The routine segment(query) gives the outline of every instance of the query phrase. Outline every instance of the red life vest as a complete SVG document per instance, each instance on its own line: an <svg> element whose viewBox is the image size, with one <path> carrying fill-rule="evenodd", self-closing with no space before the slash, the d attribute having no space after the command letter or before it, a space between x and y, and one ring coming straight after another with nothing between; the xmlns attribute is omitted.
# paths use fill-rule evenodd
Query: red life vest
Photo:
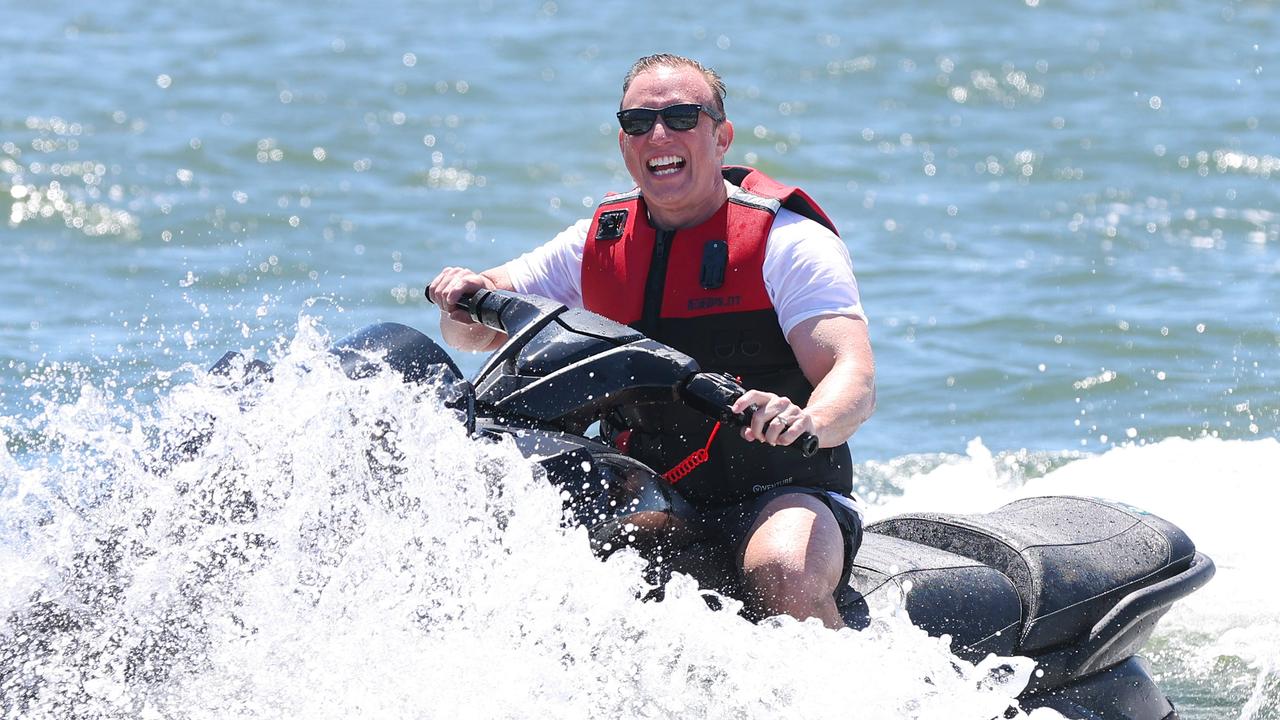
<svg viewBox="0 0 1280 720"><path fill-rule="evenodd" d="M835 231L835 225L801 189L780 184L756 169L725 167L723 176L738 188L716 214L697 227L680 230L680 241L668 247L667 268L659 317L680 318L772 308L763 281L763 263L766 244L777 210L784 206ZM627 193L607 197L600 203L588 233L583 257L582 290L585 308L630 325L643 320L646 287L658 233L648 221L647 210L638 189ZM722 285L707 287L715 278L700 277L708 262L706 243L731 239Z"/></svg>
<svg viewBox="0 0 1280 720"><path fill-rule="evenodd" d="M782 332L764 283L763 265L768 238L777 211L784 206L835 231L834 224L802 190L780 184L757 170L727 166L722 173L736 189L716 214L698 226L677 231L657 230L650 224L643 197L638 190L605 198L597 209L587 235L582 264L582 289L585 308L630 326L693 357L704 370L727 372L740 378L744 386L774 392L805 406L812 390ZM799 453L741 440L736 431L718 433L710 441L713 420L675 404L651 408L634 408L615 422L634 430L628 452L660 472L673 468L708 441L709 460L678 482L677 489L696 504L717 505L740 501L779 484L795 484L847 492L851 490L851 463L846 445L822 451L806 460Z"/></svg>

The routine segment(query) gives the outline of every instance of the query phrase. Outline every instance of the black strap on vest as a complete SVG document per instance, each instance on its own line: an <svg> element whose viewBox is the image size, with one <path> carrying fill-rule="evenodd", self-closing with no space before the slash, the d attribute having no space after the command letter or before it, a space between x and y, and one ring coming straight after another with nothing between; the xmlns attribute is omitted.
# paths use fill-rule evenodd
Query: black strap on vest
<svg viewBox="0 0 1280 720"><path fill-rule="evenodd" d="M656 336L661 311L670 250L675 234L674 230L655 229L655 236L651 260L645 285L643 311L638 330L651 339Z"/></svg>

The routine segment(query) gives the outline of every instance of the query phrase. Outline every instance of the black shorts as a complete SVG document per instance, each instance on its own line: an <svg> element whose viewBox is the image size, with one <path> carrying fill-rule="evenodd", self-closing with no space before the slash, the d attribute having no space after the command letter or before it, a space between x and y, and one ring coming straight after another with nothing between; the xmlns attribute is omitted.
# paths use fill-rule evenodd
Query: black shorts
<svg viewBox="0 0 1280 720"><path fill-rule="evenodd" d="M810 495L820 500L833 514L841 530L844 543L844 558L842 575L836 589L837 595L849 582L852 562L861 544L863 535L862 521L857 513L834 498L830 492L815 488L795 486L780 486L737 504L703 510L700 516L699 525L702 531L718 539L733 550L735 560L741 555L750 530L769 502L780 496L793 493Z"/></svg>

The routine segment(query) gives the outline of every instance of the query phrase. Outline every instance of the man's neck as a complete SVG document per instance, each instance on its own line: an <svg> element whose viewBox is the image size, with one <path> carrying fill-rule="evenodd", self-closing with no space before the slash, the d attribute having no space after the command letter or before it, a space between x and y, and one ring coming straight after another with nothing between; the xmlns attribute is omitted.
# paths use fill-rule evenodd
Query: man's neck
<svg viewBox="0 0 1280 720"><path fill-rule="evenodd" d="M722 181L717 193L709 195L709 200L697 208L681 213L666 214L660 209L648 204L649 223L657 229L664 230L677 230L697 226L709 219L716 214L728 199L730 192L735 188L727 181Z"/></svg>

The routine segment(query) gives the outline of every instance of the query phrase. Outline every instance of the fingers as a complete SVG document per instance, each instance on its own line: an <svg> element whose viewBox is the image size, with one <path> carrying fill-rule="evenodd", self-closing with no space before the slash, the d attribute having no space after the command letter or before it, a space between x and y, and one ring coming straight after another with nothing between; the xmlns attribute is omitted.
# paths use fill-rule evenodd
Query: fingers
<svg viewBox="0 0 1280 720"><path fill-rule="evenodd" d="M445 290L452 280L454 273L459 269L452 267L446 267L439 272L437 276L428 283L426 290L426 295L428 300L439 307L444 308L443 301Z"/></svg>
<svg viewBox="0 0 1280 720"><path fill-rule="evenodd" d="M430 282L427 288L428 299L442 309L442 313L453 309L460 293L457 289L465 276L472 273L467 268L446 267Z"/></svg>
<svg viewBox="0 0 1280 720"><path fill-rule="evenodd" d="M794 419L785 420L786 426L779 434L774 444L786 446L795 442L806 433L816 434L814 422L810 416L801 409L797 408L797 413Z"/></svg>
<svg viewBox="0 0 1280 720"><path fill-rule="evenodd" d="M453 267L446 267L429 283L426 289L427 298L436 305L454 321L468 323L472 322L467 314L457 310L457 304L463 296L475 293L477 290L491 287L491 283L484 277L467 268Z"/></svg>
<svg viewBox="0 0 1280 720"><path fill-rule="evenodd" d="M735 412L743 412L751 407L755 408L748 426L743 428L741 432L743 438L749 441L758 441L773 445L789 445L806 432L813 432L814 428L813 421L804 410L786 398L770 393L755 390L751 390L739 398L732 407Z"/></svg>

